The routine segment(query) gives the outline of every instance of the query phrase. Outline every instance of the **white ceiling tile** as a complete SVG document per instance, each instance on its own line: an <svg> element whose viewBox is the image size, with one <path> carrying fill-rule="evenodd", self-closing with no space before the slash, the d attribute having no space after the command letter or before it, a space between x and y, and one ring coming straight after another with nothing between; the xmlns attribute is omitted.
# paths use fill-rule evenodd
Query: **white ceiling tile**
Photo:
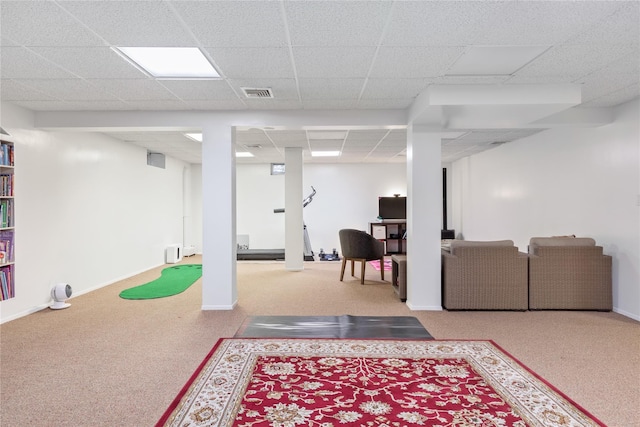
<svg viewBox="0 0 640 427"><path fill-rule="evenodd" d="M446 2L430 1L403 1L395 2L391 21L387 30L383 45L388 46L460 46L477 43L477 36L480 32L481 24L493 15L499 7L497 2L459 1Z"/></svg>
<svg viewBox="0 0 640 427"><path fill-rule="evenodd" d="M324 140L322 141L310 141L309 145L312 150L326 151L339 150L343 147L343 141L336 141Z"/></svg>
<svg viewBox="0 0 640 427"><path fill-rule="evenodd" d="M339 109L351 109L355 108L356 102L355 100L344 99L338 100L318 100L315 99L311 100L303 100L303 109Z"/></svg>
<svg viewBox="0 0 640 427"><path fill-rule="evenodd" d="M301 78L299 82L300 93L303 100L308 99L352 99L358 97L365 81L363 78L357 79L309 79Z"/></svg>
<svg viewBox="0 0 640 427"><path fill-rule="evenodd" d="M513 1L511 2L501 2L500 6L486 23L486 27L477 36L476 44L497 45L501 44L518 45L556 45L564 42L572 36L585 30L604 16L613 13L617 8L614 2L594 1Z"/></svg>
<svg viewBox="0 0 640 427"><path fill-rule="evenodd" d="M586 75L604 67L608 64L622 58L632 55L639 56L638 45L601 45L566 45L554 47L515 74L519 76L526 76L547 75L554 76L567 74L576 75Z"/></svg>
<svg viewBox="0 0 640 427"><path fill-rule="evenodd" d="M238 150L251 152L255 156L263 157L266 156L273 157L277 157L281 156L281 151L276 148L272 147L255 148L251 147L242 147Z"/></svg>
<svg viewBox="0 0 640 427"><path fill-rule="evenodd" d="M12 101L43 101L54 100L54 98L36 89L26 85L16 80L2 79L0 82L0 99L7 102Z"/></svg>
<svg viewBox="0 0 640 427"><path fill-rule="evenodd" d="M374 57L375 51L375 47L293 47L293 53L298 78L361 78L366 77Z"/></svg>
<svg viewBox="0 0 640 427"><path fill-rule="evenodd" d="M0 47L8 46L14 47L16 47L21 46L18 43L13 40L8 39L6 36L0 34ZM0 5L0 9L1 11L1 7ZM0 21L1 23L1 19L0 17ZM1 24L0 27L1 29Z"/></svg>
<svg viewBox="0 0 640 427"><path fill-rule="evenodd" d="M176 98L170 92L155 80L149 79L142 80L138 79L88 79L89 82L109 93L123 100L171 100Z"/></svg>
<svg viewBox="0 0 640 427"><path fill-rule="evenodd" d="M371 72L370 77L385 78L421 78L436 77L444 74L447 70L464 51L463 47L382 47L379 51L375 62Z"/></svg>
<svg viewBox="0 0 640 427"><path fill-rule="evenodd" d="M112 101L116 100L115 96L90 83L85 80L79 79L56 79L55 81L44 79L25 79L20 82L30 87L54 98L65 99L71 101L97 101L101 100Z"/></svg>
<svg viewBox="0 0 640 427"><path fill-rule="evenodd" d="M218 70L224 77L234 79L259 78L293 78L294 74L288 48L207 48Z"/></svg>
<svg viewBox="0 0 640 427"><path fill-rule="evenodd" d="M589 107L613 107L640 97L640 83L635 83L631 85L615 92L609 93L584 103L580 106Z"/></svg>
<svg viewBox="0 0 640 427"><path fill-rule="evenodd" d="M389 134L385 137L388 139L396 138L399 139L406 140L407 130L406 128L399 128L401 129L395 128L397 129L390 129L390 130Z"/></svg>
<svg viewBox="0 0 640 427"><path fill-rule="evenodd" d="M353 145L349 144L342 148L342 152L346 154L346 153L350 153L352 155L367 153L368 153L374 149L375 145L376 144L366 147L355 146Z"/></svg>
<svg viewBox="0 0 640 427"><path fill-rule="evenodd" d="M27 109L35 111L103 111L118 110L125 111L133 109L125 103L120 101L77 101L73 102L49 101L14 101L13 103Z"/></svg>
<svg viewBox="0 0 640 427"><path fill-rule="evenodd" d="M184 100L207 100L212 98L219 100L237 99L238 95L233 91L226 81L222 80L199 80L158 80L158 83L166 88L178 98Z"/></svg>
<svg viewBox="0 0 640 427"><path fill-rule="evenodd" d="M283 130L277 131L271 130L267 130L266 133L271 140L275 143L289 142L294 141L307 141L307 135L306 131L302 130Z"/></svg>
<svg viewBox="0 0 640 427"><path fill-rule="evenodd" d="M514 84L547 84L568 83L572 83L576 81L582 75L574 74L548 75L523 75L517 74L507 79L504 83L505 85Z"/></svg>
<svg viewBox="0 0 640 427"><path fill-rule="evenodd" d="M371 78L367 80L365 89L362 94L361 99L397 99L402 98L413 99L428 87L432 80L420 78L405 79L393 78Z"/></svg>
<svg viewBox="0 0 640 427"><path fill-rule="evenodd" d="M33 47L32 50L39 55L67 70L77 76L84 78L148 78L145 74L108 47Z"/></svg>
<svg viewBox="0 0 640 427"><path fill-rule="evenodd" d="M285 2L285 8L292 46L377 46L383 32L387 16L393 6L392 2L368 2L364 8L362 2L313 1L315 2Z"/></svg>
<svg viewBox="0 0 640 427"><path fill-rule="evenodd" d="M158 1L64 1L59 4L94 32L98 34L110 45L127 47L140 46L193 46L196 42L187 30L183 26L166 3Z"/></svg>
<svg viewBox="0 0 640 427"><path fill-rule="evenodd" d="M354 130L350 130L347 136L347 142L364 141L379 141L390 133L390 131L386 129L367 129L363 130L358 129Z"/></svg>
<svg viewBox="0 0 640 427"><path fill-rule="evenodd" d="M47 1L1 1L0 6L0 26L3 36L23 46L105 46L104 40L89 30L60 7L57 2Z"/></svg>
<svg viewBox="0 0 640 427"><path fill-rule="evenodd" d="M501 76L492 76L488 75L482 76L455 76L447 76L435 77L431 79L433 84L440 85L449 85L480 84L484 85L489 84L501 84L509 80L510 76L505 75Z"/></svg>
<svg viewBox="0 0 640 427"><path fill-rule="evenodd" d="M638 43L640 40L640 27L639 23L640 11L640 2L636 1L623 1L613 2L618 9L614 14L602 14L601 18L597 20L597 25L589 26L586 30L567 40L567 44L590 44L613 43Z"/></svg>
<svg viewBox="0 0 640 427"><path fill-rule="evenodd" d="M633 74L615 74L604 80L594 75L592 76L588 76L582 83L582 101L587 102L618 91L638 83L637 75Z"/></svg>
<svg viewBox="0 0 640 427"><path fill-rule="evenodd" d="M3 78L28 79L41 78L56 79L67 78L74 78L75 76L29 50L22 47L1 47L0 75Z"/></svg>
<svg viewBox="0 0 640 427"><path fill-rule="evenodd" d="M467 46L464 51L464 54L458 58L446 72L448 76L492 76L498 75L507 76L512 74L519 69L536 58L550 48L546 45L527 45L509 46L501 45L499 46Z"/></svg>
<svg viewBox="0 0 640 427"><path fill-rule="evenodd" d="M220 47L280 47L286 45L286 35L280 2L274 1L171 1L172 5L185 22L189 26L195 37L203 46Z"/></svg>
<svg viewBox="0 0 640 427"><path fill-rule="evenodd" d="M291 141L278 141L275 145L276 147L281 148L293 147L302 148L307 148L308 146L307 142L302 140L293 140Z"/></svg>

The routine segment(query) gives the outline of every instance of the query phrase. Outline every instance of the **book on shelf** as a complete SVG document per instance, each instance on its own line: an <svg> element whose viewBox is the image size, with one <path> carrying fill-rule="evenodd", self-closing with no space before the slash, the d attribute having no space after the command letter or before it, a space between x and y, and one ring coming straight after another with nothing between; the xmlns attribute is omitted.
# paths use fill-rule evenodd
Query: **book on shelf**
<svg viewBox="0 0 640 427"><path fill-rule="evenodd" d="M0 174L0 196L5 197L13 197L13 174Z"/></svg>
<svg viewBox="0 0 640 427"><path fill-rule="evenodd" d="M13 278L13 266L4 266L0 268L0 299L4 300L12 298L15 296L15 290Z"/></svg>
<svg viewBox="0 0 640 427"><path fill-rule="evenodd" d="M14 259L14 230L0 230L0 251L6 253L6 262L12 262Z"/></svg>
<svg viewBox="0 0 640 427"><path fill-rule="evenodd" d="M13 199L2 199L0 202L0 228L13 227Z"/></svg>
<svg viewBox="0 0 640 427"><path fill-rule="evenodd" d="M0 145L0 165L7 166L13 166L14 154L14 149L13 144L10 144L3 141Z"/></svg>

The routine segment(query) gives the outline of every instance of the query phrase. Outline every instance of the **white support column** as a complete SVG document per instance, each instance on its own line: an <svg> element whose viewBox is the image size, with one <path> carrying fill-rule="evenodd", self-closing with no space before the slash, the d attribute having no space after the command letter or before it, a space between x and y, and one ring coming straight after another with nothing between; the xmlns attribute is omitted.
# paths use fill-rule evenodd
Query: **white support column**
<svg viewBox="0 0 640 427"><path fill-rule="evenodd" d="M302 192L303 168L302 149L298 147L293 147L289 148L285 148L285 251L285 266L288 271L299 271L303 270L304 239L303 230L303 210L302 203L303 197Z"/></svg>
<svg viewBox="0 0 640 427"><path fill-rule="evenodd" d="M203 228L203 265L202 310L231 310L237 302L236 249L236 176L233 143L235 131L229 124L211 124L203 126L202 156Z"/></svg>
<svg viewBox="0 0 640 427"><path fill-rule="evenodd" d="M441 157L441 137L439 133L433 133L418 125L410 125L407 129L407 227L408 231L407 248L407 306L413 310L441 310L441 254L440 233L442 221L442 180Z"/></svg>
<svg viewBox="0 0 640 427"><path fill-rule="evenodd" d="M183 254L184 252L184 247L189 246L193 244L192 227L192 204L191 189L192 185L191 180L191 169L185 166L183 169L183 239L182 243L183 247Z"/></svg>

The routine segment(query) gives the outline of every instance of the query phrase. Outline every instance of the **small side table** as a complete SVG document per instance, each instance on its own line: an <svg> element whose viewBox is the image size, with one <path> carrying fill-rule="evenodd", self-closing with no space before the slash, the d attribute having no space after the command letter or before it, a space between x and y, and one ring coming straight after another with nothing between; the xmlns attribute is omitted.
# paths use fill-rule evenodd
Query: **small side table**
<svg viewBox="0 0 640 427"><path fill-rule="evenodd" d="M406 255L391 255L392 265L392 285L395 292L401 301L405 302L407 298L406 287Z"/></svg>

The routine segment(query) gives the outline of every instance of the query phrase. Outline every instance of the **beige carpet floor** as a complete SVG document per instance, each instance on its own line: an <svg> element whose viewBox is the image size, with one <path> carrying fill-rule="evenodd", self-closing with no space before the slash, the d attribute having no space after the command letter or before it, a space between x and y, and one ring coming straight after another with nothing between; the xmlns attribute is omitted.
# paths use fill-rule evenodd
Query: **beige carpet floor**
<svg viewBox="0 0 640 427"><path fill-rule="evenodd" d="M437 312L411 311L395 297L389 282L379 282L379 272L368 267L365 285L351 277L339 282L340 262L306 262L304 272L287 272L282 262L238 262L238 306L230 311L201 311L201 281L181 294L163 299L136 301L119 299L118 295L121 290L147 282L159 276L161 267L72 299L70 308L57 311L46 309L0 326L0 426L153 426L219 337L232 337L248 315L322 315L415 316L436 339L491 339L610 427L640 427L640 323L615 313L551 311L537 312ZM185 258L184 263L201 263L201 257Z"/></svg>

